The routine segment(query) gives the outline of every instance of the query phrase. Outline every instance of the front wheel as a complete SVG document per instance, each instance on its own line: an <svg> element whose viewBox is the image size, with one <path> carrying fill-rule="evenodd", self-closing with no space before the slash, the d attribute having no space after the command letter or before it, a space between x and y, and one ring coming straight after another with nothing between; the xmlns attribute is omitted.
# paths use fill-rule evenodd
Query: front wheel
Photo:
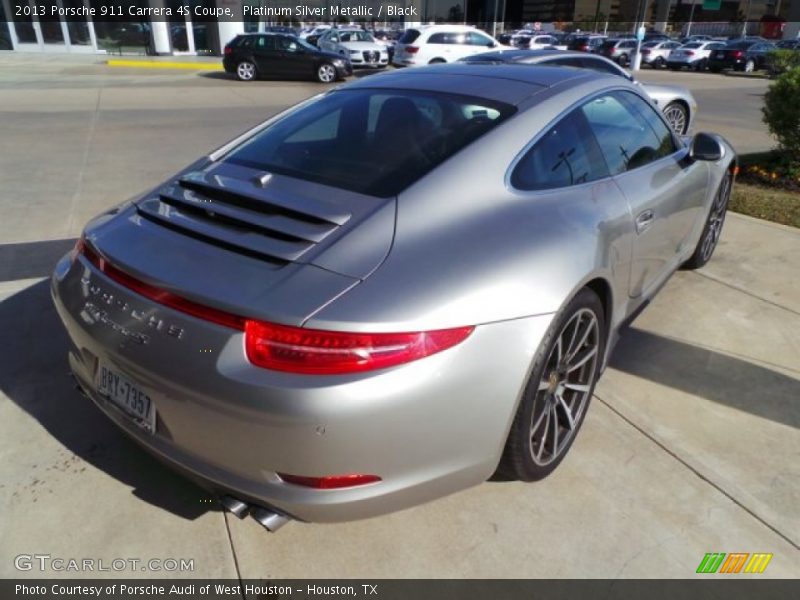
<svg viewBox="0 0 800 600"><path fill-rule="evenodd" d="M660 57L658 57L653 63L653 68L655 69L659 69L664 67L665 66L665 62L664 58Z"/></svg>
<svg viewBox="0 0 800 600"><path fill-rule="evenodd" d="M435 64L442 64L446 62L444 59L440 58L435 58L431 60L430 60L428 64L432 65Z"/></svg>
<svg viewBox="0 0 800 600"><path fill-rule="evenodd" d="M700 239L692 256L684 263L683 267L691 270L700 268L706 264L711 258L719 240L727 211L733 180L733 176L729 170L724 177L717 191Z"/></svg>
<svg viewBox="0 0 800 600"><path fill-rule="evenodd" d="M689 117L687 108L682 104L678 102L672 102L665 107L663 112L666 119L674 131L680 135L684 135L687 130Z"/></svg>
<svg viewBox="0 0 800 600"><path fill-rule="evenodd" d="M588 288L584 288L569 303L551 325L539 348L530 377L516 413L497 472L502 477L527 481L540 480L550 474L561 462L570 448L585 417L598 374L605 345L604 312L599 297Z"/></svg>
<svg viewBox="0 0 800 600"><path fill-rule="evenodd" d="M316 73L316 77L319 82L324 83L330 83L335 81L337 76L335 67L329 63L323 63L317 68Z"/></svg>
<svg viewBox="0 0 800 600"><path fill-rule="evenodd" d="M707 61L706 59L702 59L698 61L697 62L695 66L695 71L700 72L705 70L706 69Z"/></svg>
<svg viewBox="0 0 800 600"><path fill-rule="evenodd" d="M254 63L250 61L241 61L236 68L236 74L238 79L242 81L251 81L255 79L257 71Z"/></svg>

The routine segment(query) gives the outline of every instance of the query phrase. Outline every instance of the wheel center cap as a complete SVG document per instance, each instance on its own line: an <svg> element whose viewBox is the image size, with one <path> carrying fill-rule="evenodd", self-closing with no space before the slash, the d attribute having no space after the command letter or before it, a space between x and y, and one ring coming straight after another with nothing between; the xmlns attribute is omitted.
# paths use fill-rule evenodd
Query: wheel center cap
<svg viewBox="0 0 800 600"><path fill-rule="evenodd" d="M548 378L548 384L549 382L548 391L550 393L554 393L558 387L561 379L557 371L551 371Z"/></svg>

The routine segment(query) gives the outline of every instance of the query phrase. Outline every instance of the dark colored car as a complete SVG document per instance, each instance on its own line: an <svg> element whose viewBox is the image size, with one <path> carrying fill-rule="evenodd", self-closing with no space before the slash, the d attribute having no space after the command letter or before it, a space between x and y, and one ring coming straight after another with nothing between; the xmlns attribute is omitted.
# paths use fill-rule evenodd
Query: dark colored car
<svg viewBox="0 0 800 600"><path fill-rule="evenodd" d="M586 52L598 52L600 48L606 39L606 37L601 35L588 35L584 36L576 36L568 45L568 49Z"/></svg>
<svg viewBox="0 0 800 600"><path fill-rule="evenodd" d="M279 33L291 35L297 35L297 31L294 28L286 26L266 26L264 30L265 32L274 33Z"/></svg>
<svg viewBox="0 0 800 600"><path fill-rule="evenodd" d="M710 71L717 73L727 69L731 69L739 71L745 71L746 67L748 51L755 46L764 43L757 39L738 39L728 42L724 48L713 51L709 56L708 67Z"/></svg>
<svg viewBox="0 0 800 600"><path fill-rule="evenodd" d="M238 35L225 46L223 64L226 72L235 74L241 81L250 81L259 77L282 78L313 78L323 83L329 83L352 74L352 66L348 58L336 54L325 52L292 35L268 33Z"/></svg>

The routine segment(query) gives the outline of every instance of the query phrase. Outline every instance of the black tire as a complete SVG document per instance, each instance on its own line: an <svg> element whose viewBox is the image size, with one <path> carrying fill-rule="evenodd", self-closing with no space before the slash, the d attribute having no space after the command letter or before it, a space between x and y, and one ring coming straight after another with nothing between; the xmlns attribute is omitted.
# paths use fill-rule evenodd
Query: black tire
<svg viewBox="0 0 800 600"><path fill-rule="evenodd" d="M627 65L628 63L628 58L627 54L622 54L618 59L618 64L623 67Z"/></svg>
<svg viewBox="0 0 800 600"><path fill-rule="evenodd" d="M665 65L665 61L663 57L657 57L653 63L653 68L656 69L660 69L664 67Z"/></svg>
<svg viewBox="0 0 800 600"><path fill-rule="evenodd" d="M675 71L680 71L681 69L681 67L677 65L669 65L669 69Z"/></svg>
<svg viewBox="0 0 800 600"><path fill-rule="evenodd" d="M258 75L256 64L249 60L243 60L237 63L235 73L238 79L245 82L254 81Z"/></svg>
<svg viewBox="0 0 800 600"><path fill-rule="evenodd" d="M716 193L710 209L699 241L692 256L683 264L683 268L690 270L698 269L704 266L712 257L719 240L727 211L733 180L732 172L728 171L725 175Z"/></svg>
<svg viewBox="0 0 800 600"><path fill-rule="evenodd" d="M560 463L568 452L584 420L599 373L605 346L605 318L601 301L591 289L584 288L570 301L551 325L537 352L529 380L513 421L496 475L499 479L514 479L528 482L540 480L549 475ZM563 353L568 363L570 346L575 344L574 357L589 355L577 372L587 380L588 391L580 392L583 396L578 407L576 392L561 387L564 382L578 384L569 381L570 373L559 374L563 368L554 361L555 355L565 344L558 341L563 336L571 341ZM548 434L563 429L570 434L567 438L551 440L551 447L557 450L548 457L545 453ZM577 341L582 320L588 330L592 325L589 315L593 315L596 328L589 331L585 344ZM567 416L569 401L565 401L565 395L573 393L571 401L578 415ZM576 319L578 329L571 332L570 328ZM595 354L590 354L590 345L596 345ZM540 387L547 382L549 386L546 390ZM537 447L536 433L541 436ZM538 448L538 463L534 458ZM556 381L563 376L562 383ZM551 432L549 426L555 424ZM585 370L590 366L591 372Z"/></svg>
<svg viewBox="0 0 800 600"><path fill-rule="evenodd" d="M442 64L447 62L443 59L441 58L435 58L431 60L430 60L428 64L432 65L433 64Z"/></svg>
<svg viewBox="0 0 800 600"><path fill-rule="evenodd" d="M695 65L694 70L698 72L701 72L705 70L707 65L707 59L700 59Z"/></svg>
<svg viewBox="0 0 800 600"><path fill-rule="evenodd" d="M722 69L720 67L716 66L710 66L709 69L711 72L716 73L720 73Z"/></svg>

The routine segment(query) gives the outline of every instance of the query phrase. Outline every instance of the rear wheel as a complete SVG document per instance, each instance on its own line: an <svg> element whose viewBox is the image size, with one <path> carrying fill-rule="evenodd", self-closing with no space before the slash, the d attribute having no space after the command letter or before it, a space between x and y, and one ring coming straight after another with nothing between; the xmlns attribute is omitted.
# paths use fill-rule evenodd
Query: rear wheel
<svg viewBox="0 0 800 600"><path fill-rule="evenodd" d="M685 269L698 269L705 265L711 258L719 240L727 211L732 185L733 177L731 173L727 172L719 186L700 239L694 253L683 265Z"/></svg>
<svg viewBox="0 0 800 600"><path fill-rule="evenodd" d="M627 54L623 54L619 56L618 60L618 64L621 66L625 67L628 63L628 56Z"/></svg>
<svg viewBox="0 0 800 600"><path fill-rule="evenodd" d="M242 61L237 64L236 70L236 74L238 79L242 81L251 81L255 79L257 72L256 67L254 63L250 61Z"/></svg>
<svg viewBox="0 0 800 600"><path fill-rule="evenodd" d="M550 474L561 462L571 446L584 419L598 374L605 342L604 313L600 299L593 291L585 288L579 292L554 321L540 347L528 382L511 428L497 473L503 477L528 481L540 480Z"/></svg>
<svg viewBox="0 0 800 600"><path fill-rule="evenodd" d="M440 58L435 58L431 60L430 60L428 64L441 64L446 62L444 59Z"/></svg>
<svg viewBox="0 0 800 600"><path fill-rule="evenodd" d="M699 72L705 70L707 65L707 59L700 59L695 65L695 70Z"/></svg>
<svg viewBox="0 0 800 600"><path fill-rule="evenodd" d="M316 77L319 82L324 83L330 83L336 80L337 75L335 67L329 63L321 63L317 68L316 73Z"/></svg>
<svg viewBox="0 0 800 600"><path fill-rule="evenodd" d="M716 66L710 66L709 69L711 72L716 73L720 73L722 69L720 67Z"/></svg>
<svg viewBox="0 0 800 600"><path fill-rule="evenodd" d="M658 69L663 68L665 65L665 61L663 57L657 57L653 63L653 68Z"/></svg>

